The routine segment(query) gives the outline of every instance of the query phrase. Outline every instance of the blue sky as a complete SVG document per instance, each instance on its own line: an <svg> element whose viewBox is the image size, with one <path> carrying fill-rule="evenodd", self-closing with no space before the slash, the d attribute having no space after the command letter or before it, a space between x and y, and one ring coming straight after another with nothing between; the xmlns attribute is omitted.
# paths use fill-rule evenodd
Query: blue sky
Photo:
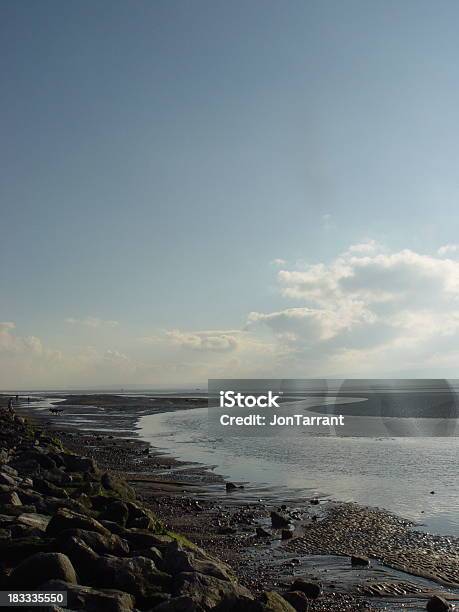
<svg viewBox="0 0 459 612"><path fill-rule="evenodd" d="M8 0L0 4L1 146L0 339L1 387L118 384L193 384L214 376L453 375L459 363L455 352L457 307L458 145L459 72L457 30L459 6L456 2L391 1L377 2L178 1L18 2ZM426 304L419 296L432 288L437 298Z"/></svg>

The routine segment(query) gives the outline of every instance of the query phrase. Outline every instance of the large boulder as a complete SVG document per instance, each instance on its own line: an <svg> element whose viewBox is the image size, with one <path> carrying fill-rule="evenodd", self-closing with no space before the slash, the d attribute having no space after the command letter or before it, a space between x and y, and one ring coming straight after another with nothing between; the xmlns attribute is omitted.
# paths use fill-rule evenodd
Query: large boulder
<svg viewBox="0 0 459 612"><path fill-rule="evenodd" d="M209 610L220 604L223 600L243 597L250 600L253 598L250 592L245 588L237 584L197 572L183 572L174 577L172 594L178 596L186 597L193 601L193 605L200 609Z"/></svg>
<svg viewBox="0 0 459 612"><path fill-rule="evenodd" d="M45 532L51 518L50 516L40 514L36 513L22 513L17 519L18 523L26 526L40 531Z"/></svg>
<svg viewBox="0 0 459 612"><path fill-rule="evenodd" d="M289 518L280 513L276 511L272 511L271 514L271 519L272 527L276 529L288 528L291 524Z"/></svg>
<svg viewBox="0 0 459 612"><path fill-rule="evenodd" d="M36 448L25 451L20 454L18 458L20 462L31 461L38 463L41 468L48 470L56 468L56 464L50 456L45 452L36 447Z"/></svg>
<svg viewBox="0 0 459 612"><path fill-rule="evenodd" d="M98 468L97 464L94 459L71 454L69 453L62 453L60 456L67 471L74 472L81 472L85 473L94 474L98 472Z"/></svg>
<svg viewBox="0 0 459 612"><path fill-rule="evenodd" d="M32 537L17 537L11 540L1 541L1 559L6 562L9 567L13 567L28 557L37 553L50 552L52 541L49 539L34 536Z"/></svg>
<svg viewBox="0 0 459 612"><path fill-rule="evenodd" d="M68 557L61 553L45 553L41 552L27 558L14 568L10 575L8 583L10 588L21 588L30 590L38 587L44 582L53 579L59 579L73 584L77 583L76 573L72 564Z"/></svg>
<svg viewBox="0 0 459 612"><path fill-rule="evenodd" d="M40 585L40 590L45 591L63 591L67 592L67 608L74 610L83 610L87 612L130 612L134 607L134 598L129 594L116 589L97 589L86 586L72 584L64 582L61 580L52 580Z"/></svg>
<svg viewBox="0 0 459 612"><path fill-rule="evenodd" d="M108 505L103 513L100 518L106 520L114 522L124 527L128 521L129 515L129 510L127 504L122 501L115 500Z"/></svg>
<svg viewBox="0 0 459 612"><path fill-rule="evenodd" d="M118 532L121 537L129 542L129 543L134 550L138 549L147 548L153 546L160 548L162 548L163 544L165 538L169 538L168 544L174 540L168 536L165 536L154 534L146 530L132 528L134 529L123 529Z"/></svg>
<svg viewBox="0 0 459 612"><path fill-rule="evenodd" d="M110 554L120 556L124 556L129 554L129 543L114 534L109 533L105 534L101 534L93 531L81 529L69 529L58 534L56 540L60 546L63 546L68 539L73 537L81 540L97 553L101 555Z"/></svg>
<svg viewBox="0 0 459 612"><path fill-rule="evenodd" d="M58 542L59 551L67 555L75 569L80 579L84 581L90 580L94 573L99 557L88 544L78 537L71 536L59 543Z"/></svg>
<svg viewBox="0 0 459 612"><path fill-rule="evenodd" d="M10 490L11 491L0 492L0 504L3 505L17 506L21 506L22 504L21 500L16 491Z"/></svg>
<svg viewBox="0 0 459 612"><path fill-rule="evenodd" d="M307 612L309 608L309 601L304 592L300 591L289 591L283 594L283 598L298 612Z"/></svg>
<svg viewBox="0 0 459 612"><path fill-rule="evenodd" d="M259 601L260 601L262 605L264 610L272 612L295 612L295 608L279 594L273 591L269 591L262 594Z"/></svg>
<svg viewBox="0 0 459 612"><path fill-rule="evenodd" d="M312 599L316 599L320 596L322 592L322 588L319 583L306 581L302 579L296 579L293 583L291 587L291 591L299 591L305 594L307 598Z"/></svg>
<svg viewBox="0 0 459 612"><path fill-rule="evenodd" d="M66 490L60 486L53 483L40 476L35 476L33 479L33 485L36 490L44 495L59 498L68 498L68 494Z"/></svg>
<svg viewBox="0 0 459 612"><path fill-rule="evenodd" d="M135 500L136 497L134 489L123 480L107 472L104 472L101 477L101 483L104 488L109 491L115 493L124 500Z"/></svg>
<svg viewBox="0 0 459 612"><path fill-rule="evenodd" d="M117 587L135 596L137 603L147 603L150 598L154 598L158 591L169 590L171 585L171 577L167 574L158 570L152 560L143 557L121 558L111 556L99 557L94 574L93 583L96 587L113 588Z"/></svg>
<svg viewBox="0 0 459 612"><path fill-rule="evenodd" d="M208 558L201 559L195 557L195 552L189 550L185 550L178 542L174 541L166 548L163 560L163 567L165 571L171 574L178 574L182 572L197 572L213 576L222 580L229 581L233 579L230 568L221 562Z"/></svg>
<svg viewBox="0 0 459 612"><path fill-rule="evenodd" d="M449 605L447 601L442 598L438 596L433 596L427 603L426 608L427 612L449 612L453 607Z"/></svg>
<svg viewBox="0 0 459 612"><path fill-rule="evenodd" d="M174 597L168 599L154 608L155 612L196 612L198 609L193 601L190 597L186 596L180 596ZM237 608L232 608L233 610Z"/></svg>
<svg viewBox="0 0 459 612"><path fill-rule="evenodd" d="M12 476L4 472L0 472L0 484L3 485L7 485L12 487L16 486L18 481Z"/></svg>
<svg viewBox="0 0 459 612"><path fill-rule="evenodd" d="M109 531L99 523L96 519L77 513L65 508L61 508L54 514L49 523L47 529L47 534L54 537L63 531L70 529L80 529L92 531L108 536L111 535Z"/></svg>
<svg viewBox="0 0 459 612"><path fill-rule="evenodd" d="M73 480L71 475L65 472L61 469L56 467L56 468L48 470L41 470L40 474L41 478L55 485L60 486L65 486L71 484Z"/></svg>
<svg viewBox="0 0 459 612"><path fill-rule="evenodd" d="M21 500L23 504L30 505L39 505L43 503L43 495L29 488L24 488L26 489L20 488L22 489L18 489Z"/></svg>

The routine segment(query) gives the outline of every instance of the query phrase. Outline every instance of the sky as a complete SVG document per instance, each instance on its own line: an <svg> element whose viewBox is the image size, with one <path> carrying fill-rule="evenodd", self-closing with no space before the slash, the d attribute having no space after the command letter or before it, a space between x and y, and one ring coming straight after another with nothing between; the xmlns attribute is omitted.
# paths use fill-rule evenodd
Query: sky
<svg viewBox="0 0 459 612"><path fill-rule="evenodd" d="M202 385L209 378L238 377L397 377L459 377L459 133L458 3L453 1L343 1L211 0L61 1L5 0L0 4L0 169L0 389L140 385L149 387Z"/></svg>

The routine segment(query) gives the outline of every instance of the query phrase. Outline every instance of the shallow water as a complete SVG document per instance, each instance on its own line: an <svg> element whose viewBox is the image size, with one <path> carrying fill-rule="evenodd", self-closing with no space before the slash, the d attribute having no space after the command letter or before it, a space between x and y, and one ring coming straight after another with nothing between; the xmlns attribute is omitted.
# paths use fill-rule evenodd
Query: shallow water
<svg viewBox="0 0 459 612"><path fill-rule="evenodd" d="M216 471L231 480L248 483L252 486L272 485L306 496L329 496L336 499L384 508L420 524L421 529L434 533L459 536L459 509L458 476L459 438L372 438L314 437L295 430L286 435L264 437L252 436L209 436L207 408L145 416L141 418L139 434L158 448L179 459L215 466Z"/></svg>

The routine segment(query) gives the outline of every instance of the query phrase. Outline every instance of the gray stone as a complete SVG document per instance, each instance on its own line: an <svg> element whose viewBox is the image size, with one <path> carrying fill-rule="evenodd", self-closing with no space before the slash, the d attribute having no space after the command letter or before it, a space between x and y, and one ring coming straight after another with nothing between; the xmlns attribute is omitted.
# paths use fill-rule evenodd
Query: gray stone
<svg viewBox="0 0 459 612"><path fill-rule="evenodd" d="M52 580L40 585L40 590L57 591L67 591L68 608L75 610L84 610L87 612L130 612L134 607L134 598L129 594L116 589L97 589L86 586L72 584L64 582L60 580Z"/></svg>
<svg viewBox="0 0 459 612"><path fill-rule="evenodd" d="M17 506L21 506L22 504L21 500L16 492L17 491L10 491L8 492L1 492L0 495L0 504L4 505Z"/></svg>
<svg viewBox="0 0 459 612"><path fill-rule="evenodd" d="M59 579L71 583L76 584L77 580L75 571L71 562L67 556L61 553L38 553L26 559L13 569L9 578L8 585L11 588L22 588L33 589L45 582L52 579Z"/></svg>
<svg viewBox="0 0 459 612"><path fill-rule="evenodd" d="M231 581L233 578L230 568L224 564L215 560L208 558L203 559L195 558L195 553L190 550L184 550L181 545L174 541L167 548L164 555L163 563L163 567L169 574L178 574L182 572L197 572L215 577L224 581Z"/></svg>
<svg viewBox="0 0 459 612"><path fill-rule="evenodd" d="M158 570L152 560L143 557L121 558L111 556L99 557L95 572L94 582L98 587L111 588L117 587L135 596L137 600L145 602L159 590L170 590L171 580L169 575Z"/></svg>
<svg viewBox="0 0 459 612"><path fill-rule="evenodd" d="M66 469L71 472L77 472L94 473L98 472L97 464L94 459L71 454L69 453L62 453L60 456L64 464Z"/></svg>
<svg viewBox="0 0 459 612"><path fill-rule="evenodd" d="M429 612L449 612L452 608L447 601L442 598L438 596L433 596L427 603L426 610Z"/></svg>
<svg viewBox="0 0 459 612"><path fill-rule="evenodd" d="M97 520L92 518L65 508L60 508L51 519L48 525L47 530L48 535L55 536L64 531L70 529L80 529L94 531L103 535L109 536L110 532L104 527Z"/></svg>
<svg viewBox="0 0 459 612"><path fill-rule="evenodd" d="M195 606L201 609L209 610L221 603L225 599L243 597L254 599L249 591L240 585L196 572L185 572L178 574L174 579L172 594L178 596L184 596L190 598Z"/></svg>
<svg viewBox="0 0 459 612"><path fill-rule="evenodd" d="M290 591L282 594L283 598L290 603L297 612L306 612L309 608L309 602L307 597L305 593L301 591Z"/></svg>
<svg viewBox="0 0 459 612"><path fill-rule="evenodd" d="M321 585L317 583L313 582L309 582L302 579L296 579L293 583L291 589L293 591L300 591L304 593L309 599L316 599L321 596L322 590Z"/></svg>
<svg viewBox="0 0 459 612"><path fill-rule="evenodd" d="M49 522L51 518L50 516L34 513L24 513L17 518L17 522L26 526L45 532L47 528Z"/></svg>
<svg viewBox="0 0 459 612"><path fill-rule="evenodd" d="M101 534L93 531L80 529L69 529L58 534L57 539L58 545L63 545L65 541L72 537L80 539L88 546L100 555L109 554L120 556L124 556L129 554L129 546L128 542L115 535L110 533L106 534Z"/></svg>
<svg viewBox="0 0 459 612"><path fill-rule="evenodd" d="M351 565L354 566L359 566L363 567L368 566L370 565L370 561L368 557L357 555L352 555L351 558Z"/></svg>
<svg viewBox="0 0 459 612"><path fill-rule="evenodd" d="M272 527L276 529L281 528L288 528L290 525L290 520L286 517L278 512L274 511L271 511L271 519Z"/></svg>
<svg viewBox="0 0 459 612"><path fill-rule="evenodd" d="M13 487L17 485L17 479L16 479L12 476L8 475L7 473L1 472L0 473L0 484L4 485L8 485Z"/></svg>

